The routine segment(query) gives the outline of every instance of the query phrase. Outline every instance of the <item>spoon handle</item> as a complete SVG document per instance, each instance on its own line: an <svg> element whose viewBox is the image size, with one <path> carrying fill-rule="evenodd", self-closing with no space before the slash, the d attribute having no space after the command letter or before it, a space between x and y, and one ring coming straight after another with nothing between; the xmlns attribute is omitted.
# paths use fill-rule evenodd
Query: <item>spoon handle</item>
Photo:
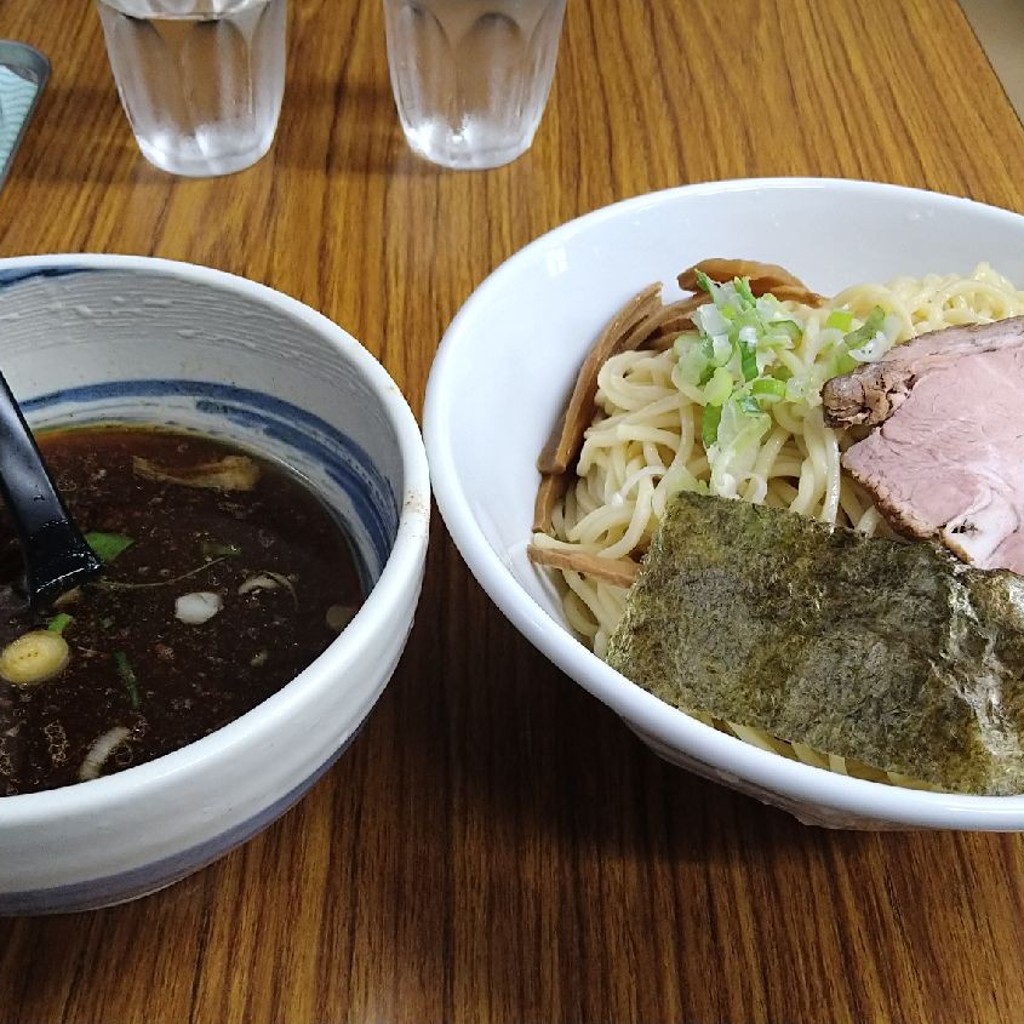
<svg viewBox="0 0 1024 1024"><path fill-rule="evenodd" d="M0 372L0 491L14 521L23 554L27 597L33 606L45 606L62 594L99 573L103 566L71 518L58 491L52 481L30 430L4 376Z"/></svg>

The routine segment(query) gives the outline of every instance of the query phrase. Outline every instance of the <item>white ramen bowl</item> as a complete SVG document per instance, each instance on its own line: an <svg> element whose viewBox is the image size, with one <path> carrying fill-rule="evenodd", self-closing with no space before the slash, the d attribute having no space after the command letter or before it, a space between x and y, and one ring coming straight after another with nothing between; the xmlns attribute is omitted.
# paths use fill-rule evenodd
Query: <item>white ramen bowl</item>
<svg viewBox="0 0 1024 1024"><path fill-rule="evenodd" d="M566 625L554 586L526 557L538 480L536 459L562 409L585 352L618 308L648 283L664 281L666 300L680 295L674 281L680 270L707 257L744 257L783 265L825 295L861 281L884 281L903 274L968 273L983 260L1024 286L1024 217L963 199L887 185L844 180L770 179L699 184L640 196L594 212L547 233L505 262L471 296L447 330L430 375L424 415L424 431L438 509L467 564L493 601L523 635L570 677L619 714L646 743L665 759L792 813L804 822L836 827L1024 830L1024 797L959 796L907 790L835 774L764 751L714 729L665 704L612 669L575 638Z"/></svg>
<svg viewBox="0 0 1024 1024"><path fill-rule="evenodd" d="M304 476L349 530L368 592L365 603L339 637L295 679L253 710L215 732L173 753L107 777L41 793L0 798L0 914L74 911L128 900L166 886L221 856L279 817L325 772L351 741L385 687L404 649L420 593L427 545L430 496L425 452L415 419L397 386L371 354L341 328L303 304L268 288L218 271L169 261L124 256L62 255L0 260L0 365L32 426L109 420L159 422L221 437L288 464Z"/></svg>

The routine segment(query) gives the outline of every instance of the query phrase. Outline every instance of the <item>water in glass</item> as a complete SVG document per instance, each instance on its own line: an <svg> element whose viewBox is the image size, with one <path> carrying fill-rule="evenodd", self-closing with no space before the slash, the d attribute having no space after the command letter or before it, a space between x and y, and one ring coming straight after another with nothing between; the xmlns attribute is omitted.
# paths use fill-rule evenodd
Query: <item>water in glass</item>
<svg viewBox="0 0 1024 1024"><path fill-rule="evenodd" d="M389 65L398 114L409 144L419 154L440 165L456 168L492 168L513 161L530 147L545 108L555 66L566 0L384 0Z"/></svg>
<svg viewBox="0 0 1024 1024"><path fill-rule="evenodd" d="M110 61L121 100L142 154L156 166L175 174L194 176L222 175L246 168L265 155L274 138L284 91L286 0L97 0Z"/></svg>

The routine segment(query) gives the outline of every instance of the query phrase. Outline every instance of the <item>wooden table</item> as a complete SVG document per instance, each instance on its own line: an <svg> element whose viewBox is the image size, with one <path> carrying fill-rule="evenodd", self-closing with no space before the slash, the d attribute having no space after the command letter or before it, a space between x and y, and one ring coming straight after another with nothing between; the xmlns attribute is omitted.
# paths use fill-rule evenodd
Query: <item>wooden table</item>
<svg viewBox="0 0 1024 1024"><path fill-rule="evenodd" d="M467 572L437 517L420 613L404 661L357 743L300 805L248 845L167 891L129 905L83 915L0 921L0 1021L7 1022L586 1022L1002 1021L1019 1018L1024 1000L1024 837L994 835L833 833L801 826L786 815L661 763L609 712L554 669L505 623ZM678 183L756 175L812 174L884 180L947 191L1024 211L1024 133L955 0L638 0L570 1L552 100L532 151L504 170L444 173L413 158L400 135L389 90L380 3L292 0L287 97L273 152L252 170L220 180L180 181L150 168L138 154L117 102L94 9L79 0L9 1L0 6L0 36L36 44L53 59L53 78L0 199L0 255L81 250L153 254L217 266L268 283L320 309L360 338L385 364L419 412L430 362L444 327L473 288L497 263L544 230L614 200Z"/></svg>

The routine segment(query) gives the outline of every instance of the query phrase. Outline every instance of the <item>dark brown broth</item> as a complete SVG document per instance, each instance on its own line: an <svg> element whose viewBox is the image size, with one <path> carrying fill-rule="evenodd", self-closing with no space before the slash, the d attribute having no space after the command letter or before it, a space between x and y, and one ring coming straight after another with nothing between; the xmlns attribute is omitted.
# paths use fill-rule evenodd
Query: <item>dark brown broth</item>
<svg viewBox="0 0 1024 1024"><path fill-rule="evenodd" d="M144 479L132 470L132 455L163 465L186 467L244 453L203 437L153 429L111 426L44 433L37 438L48 465L81 529L131 536L135 542L109 564L100 582L83 587L81 597L61 609L74 618L63 634L71 649L70 663L60 676L31 688L0 681L0 796L34 792L75 783L87 752L99 737L120 725L131 732L104 763L103 774L147 761L192 742L249 711L297 675L338 636L325 617L330 606L356 609L363 600L359 576L347 537L321 501L289 472L257 457L261 476L252 491L222 491ZM29 613L13 597L22 568L17 542L5 516L0 524L0 647L33 627L45 627L56 612ZM221 611L204 624L185 624L175 616L175 598L191 592L215 592L224 600ZM239 595L239 586L270 573L284 575L293 586L259 587Z"/></svg>

